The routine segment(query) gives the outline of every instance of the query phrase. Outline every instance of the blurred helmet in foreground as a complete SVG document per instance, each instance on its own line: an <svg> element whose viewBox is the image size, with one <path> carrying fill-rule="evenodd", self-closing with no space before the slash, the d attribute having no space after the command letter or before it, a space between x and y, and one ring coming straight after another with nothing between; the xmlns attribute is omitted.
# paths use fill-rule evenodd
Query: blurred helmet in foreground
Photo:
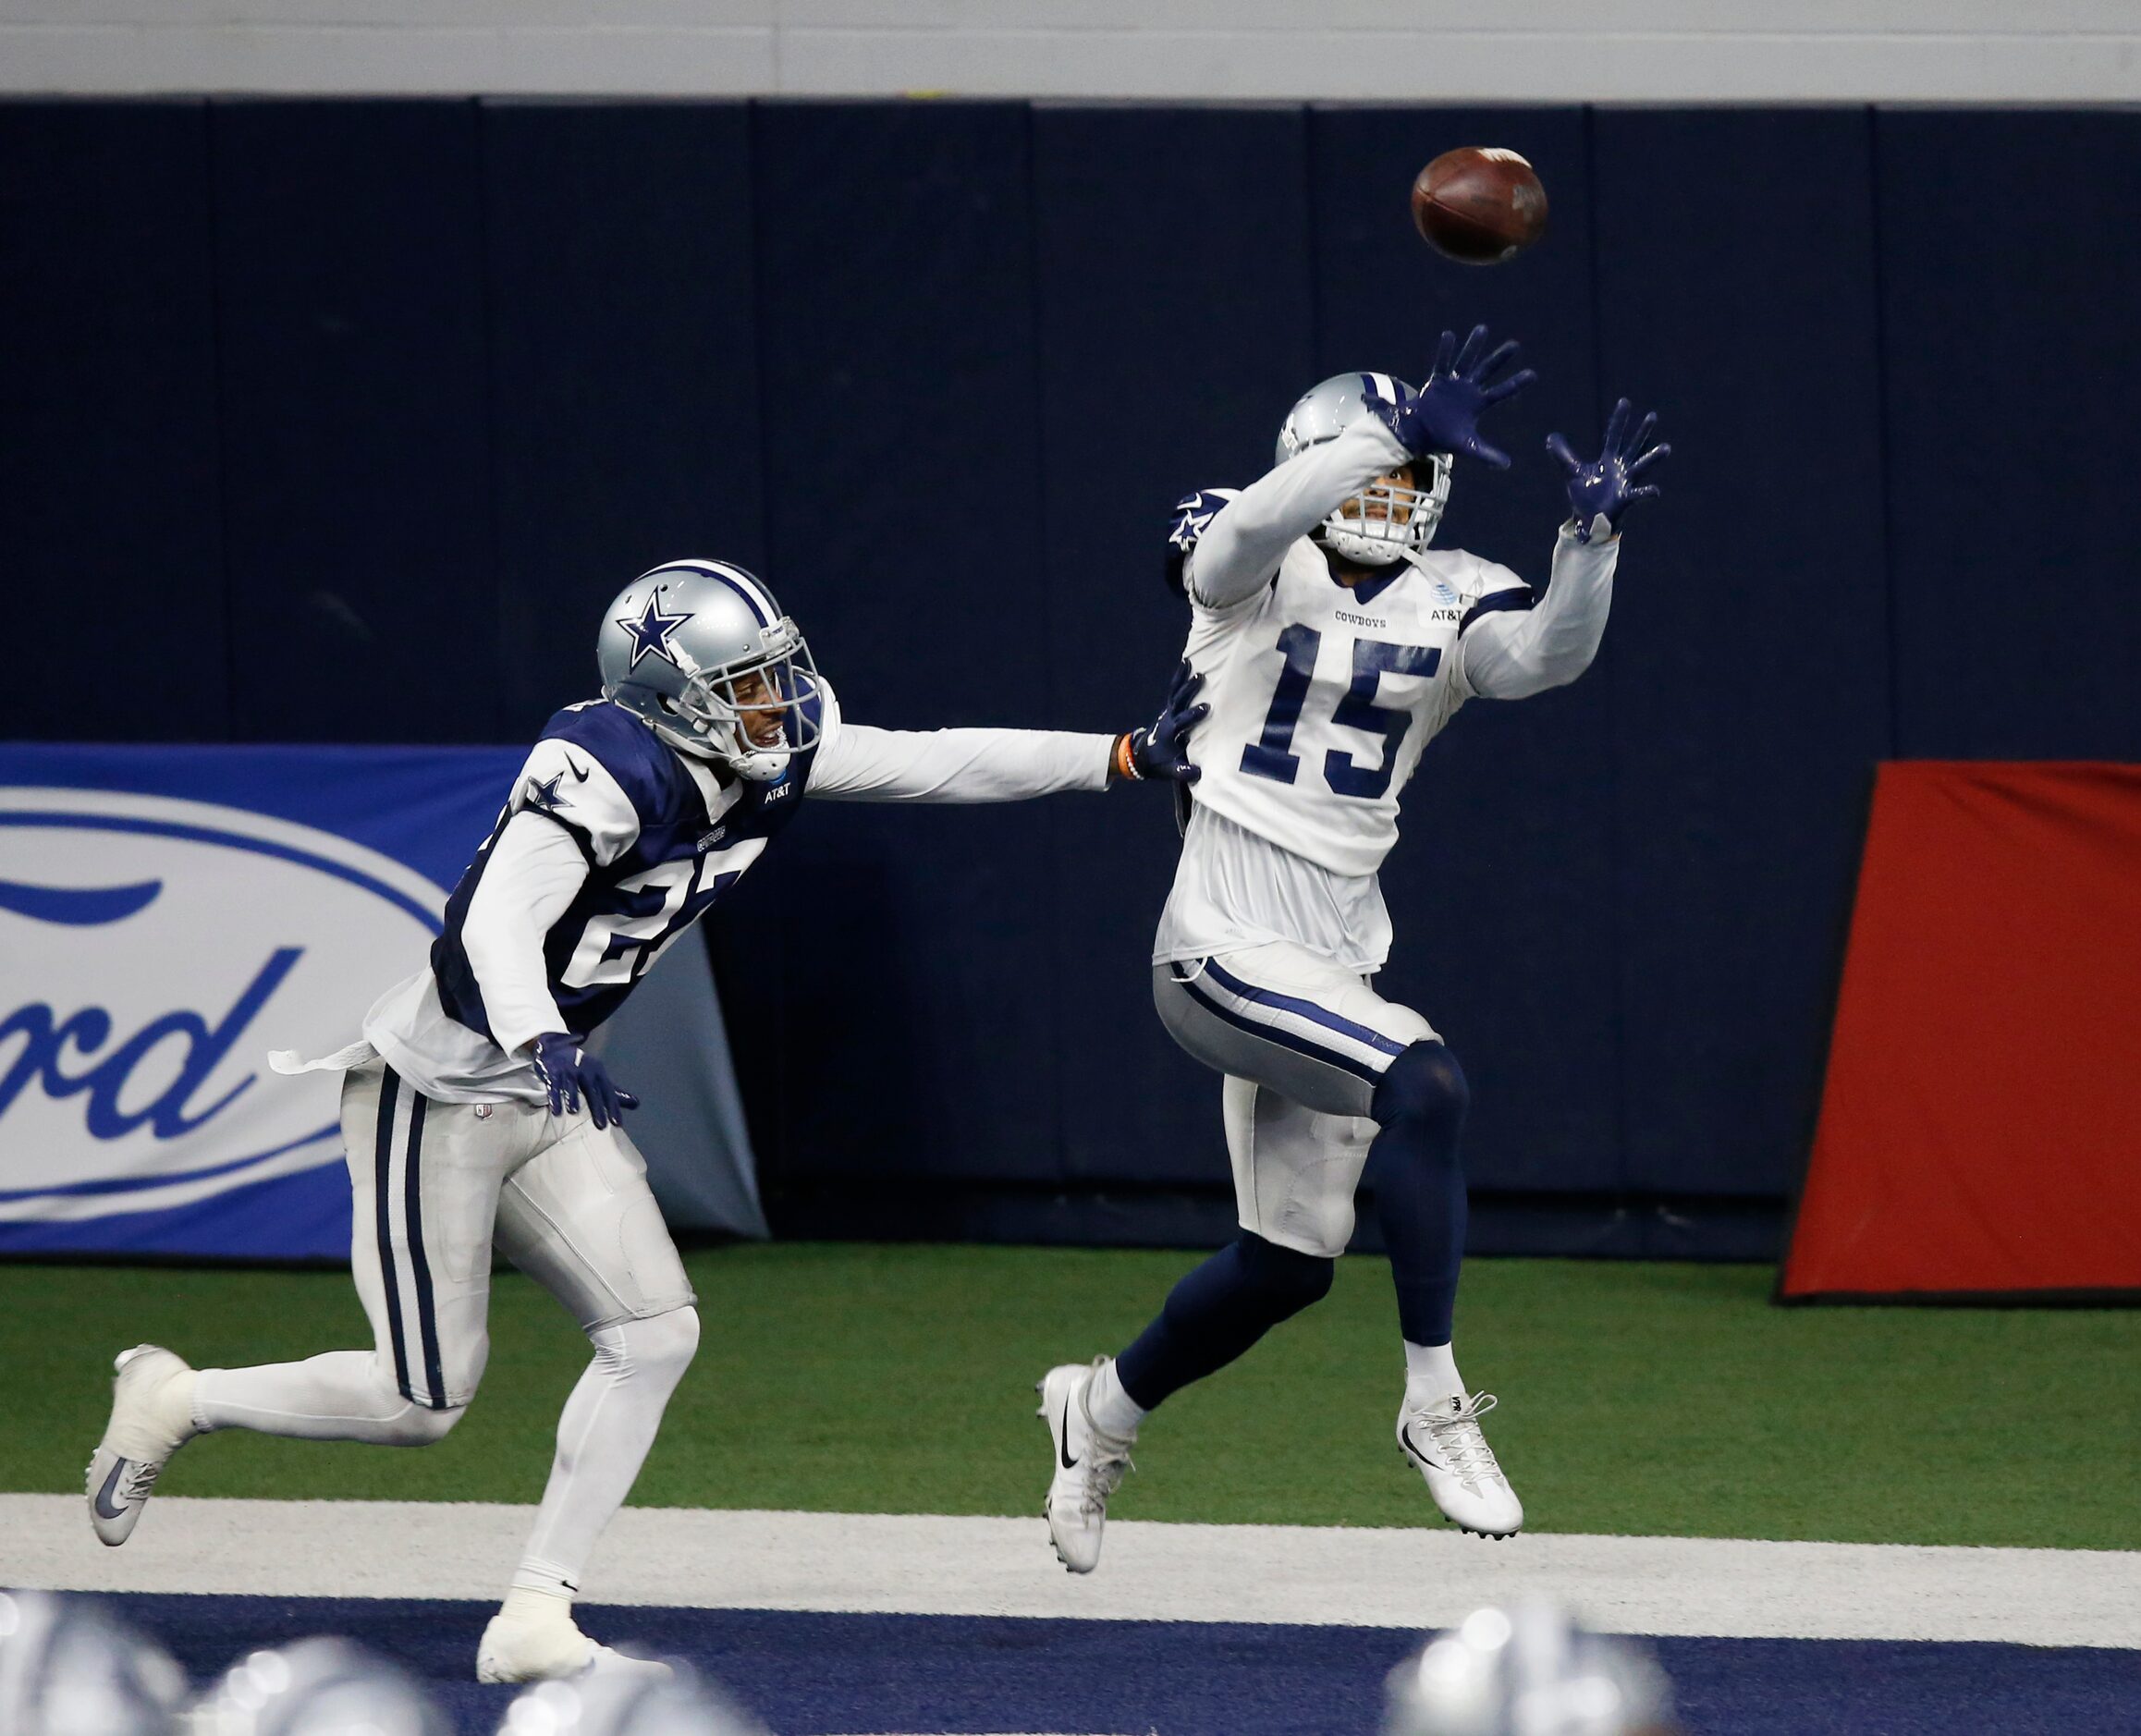
<svg viewBox="0 0 2141 1736"><path fill-rule="evenodd" d="M453 1736L451 1724L418 1684L402 1670L346 1640L316 1637L277 1649L253 1652L237 1661L194 1711L190 1736Z"/></svg>
<svg viewBox="0 0 2141 1736"><path fill-rule="evenodd" d="M766 1736L762 1726L698 1678L686 1664L672 1663L673 1676L659 1680L636 1672L599 1671L572 1680L535 1683L515 1699L499 1729L499 1736Z"/></svg>
<svg viewBox="0 0 2141 1736"><path fill-rule="evenodd" d="M161 1648L111 1619L92 1602L40 1592L0 1592L0 1730L10 1736L172 1736L186 1690L185 1674Z"/></svg>
<svg viewBox="0 0 2141 1736"><path fill-rule="evenodd" d="M1675 1730L1670 1685L1644 1650L1625 1640L1586 1632L1550 1605L1534 1603L1478 1609L1458 1628L1430 1640L1389 1677L1385 1736L1668 1736Z"/></svg>

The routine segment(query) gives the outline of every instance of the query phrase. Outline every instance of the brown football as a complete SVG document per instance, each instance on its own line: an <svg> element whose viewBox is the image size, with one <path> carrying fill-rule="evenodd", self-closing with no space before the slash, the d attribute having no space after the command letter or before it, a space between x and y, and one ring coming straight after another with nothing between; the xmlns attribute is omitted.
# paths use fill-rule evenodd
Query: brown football
<svg viewBox="0 0 2141 1736"><path fill-rule="evenodd" d="M1411 192L1413 217L1420 235L1446 257L1470 265L1503 263L1539 239L1546 228L1548 206L1546 192L1531 165L1514 151L1491 147L1460 147L1439 155L1420 171Z"/></svg>

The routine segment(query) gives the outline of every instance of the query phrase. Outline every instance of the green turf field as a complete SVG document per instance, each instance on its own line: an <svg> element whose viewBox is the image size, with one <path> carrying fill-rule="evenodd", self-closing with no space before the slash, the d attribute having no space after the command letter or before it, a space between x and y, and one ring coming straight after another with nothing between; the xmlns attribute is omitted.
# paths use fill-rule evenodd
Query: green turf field
<svg viewBox="0 0 2141 1736"><path fill-rule="evenodd" d="M2141 1314L2129 1311L1774 1309L1767 1267L1484 1259L1467 1266L1457 1339L1469 1381L1503 1395L1488 1432L1539 1531L2141 1548ZM1030 1386L1047 1364L1119 1347L1195 1256L1175 1253L790 1243L694 1254L704 1340L634 1497L642 1504L961 1513L1037 1511L1049 1457ZM1175 1520L1410 1525L1437 1520L1390 1436L1401 1366L1385 1264L1350 1258L1330 1298L1149 1422L1116 1516ZM144 1337L167 1343L201 1365L288 1358L367 1341L361 1315L343 1275L0 1265L0 1345L10 1379L0 1438L0 1490L74 1489L104 1418L110 1355ZM585 1345L547 1296L510 1274L495 1282L490 1372L467 1420L445 1444L421 1452L220 1435L189 1448L160 1485L174 1494L532 1501L540 1497L557 1407L585 1361Z"/></svg>

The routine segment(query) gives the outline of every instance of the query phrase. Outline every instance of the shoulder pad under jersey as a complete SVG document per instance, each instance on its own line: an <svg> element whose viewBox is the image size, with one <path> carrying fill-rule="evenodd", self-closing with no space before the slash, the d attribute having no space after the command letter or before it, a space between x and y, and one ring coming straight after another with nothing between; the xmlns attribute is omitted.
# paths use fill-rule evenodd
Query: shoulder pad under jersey
<svg viewBox="0 0 2141 1736"><path fill-rule="evenodd" d="M676 775L673 753L638 716L606 701L566 707L551 717L527 760L509 806L538 810L580 837L594 861L606 863L630 845L641 827L664 811L664 789Z"/></svg>
<svg viewBox="0 0 2141 1736"><path fill-rule="evenodd" d="M1165 575L1168 585L1177 595L1187 598L1183 570L1192 549L1215 517L1236 496L1233 490L1195 490L1182 497L1173 507L1168 531Z"/></svg>

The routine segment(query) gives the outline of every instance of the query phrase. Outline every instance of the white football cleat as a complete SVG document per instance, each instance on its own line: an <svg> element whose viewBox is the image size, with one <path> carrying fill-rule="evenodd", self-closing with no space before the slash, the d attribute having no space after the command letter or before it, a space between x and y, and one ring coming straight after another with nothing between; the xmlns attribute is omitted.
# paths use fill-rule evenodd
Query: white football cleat
<svg viewBox="0 0 2141 1736"><path fill-rule="evenodd" d="M1402 1406L1397 1423L1397 1437L1407 1458L1424 1475L1429 1493L1445 1517L1470 1534L1500 1539L1514 1534L1523 1525L1523 1508L1485 1439L1478 1419L1499 1402L1492 1393L1459 1394L1426 1404Z"/></svg>
<svg viewBox="0 0 2141 1736"><path fill-rule="evenodd" d="M502 1610L489 1620L478 1646L477 1681L487 1683L519 1683L575 1679L583 1675L633 1675L652 1681L668 1681L675 1673L667 1663L627 1656L591 1639L577 1627L569 1602L552 1597L556 1608ZM523 1602L516 1593L515 1605Z"/></svg>
<svg viewBox="0 0 2141 1736"><path fill-rule="evenodd" d="M1097 1565L1107 1501L1130 1468L1132 1439L1103 1434L1093 1423L1084 1401L1094 1375L1107 1360L1097 1357L1091 1365L1067 1364L1052 1368L1036 1387L1042 1400L1036 1414L1046 1420L1052 1438L1054 1469L1045 1509L1054 1549L1067 1571L1088 1573Z"/></svg>
<svg viewBox="0 0 2141 1736"><path fill-rule="evenodd" d="M104 1546L116 1547L128 1539L164 1465L198 1431L191 1415L192 1369L167 1349L143 1344L125 1351L116 1359L113 1406L104 1434L87 1466L86 1491L93 1530Z"/></svg>

